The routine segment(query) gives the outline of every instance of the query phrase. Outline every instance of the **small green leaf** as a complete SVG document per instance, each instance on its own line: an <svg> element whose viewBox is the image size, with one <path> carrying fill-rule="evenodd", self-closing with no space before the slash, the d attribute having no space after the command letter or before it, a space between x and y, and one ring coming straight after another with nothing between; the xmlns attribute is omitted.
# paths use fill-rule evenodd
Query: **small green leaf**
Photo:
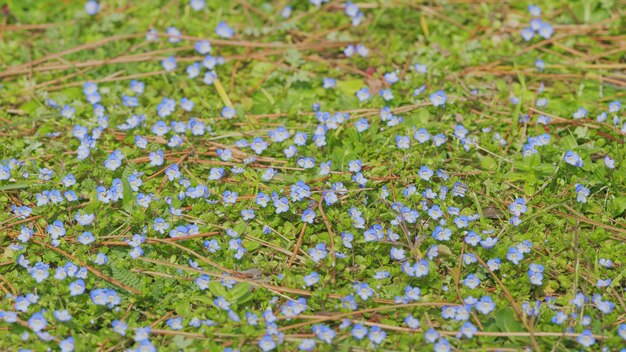
<svg viewBox="0 0 626 352"><path fill-rule="evenodd" d="M125 211L130 212L131 212L134 206L134 200L132 188L126 178L122 178L123 192L123 206Z"/></svg>

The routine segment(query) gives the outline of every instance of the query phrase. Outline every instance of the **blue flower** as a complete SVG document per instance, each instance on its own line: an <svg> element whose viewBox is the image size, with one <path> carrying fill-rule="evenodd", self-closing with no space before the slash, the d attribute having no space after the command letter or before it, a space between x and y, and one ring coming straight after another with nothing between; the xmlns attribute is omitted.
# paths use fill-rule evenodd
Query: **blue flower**
<svg viewBox="0 0 626 352"><path fill-rule="evenodd" d="M511 213L518 217L522 215L520 214L526 213L527 209L526 201L522 198L518 198L508 206Z"/></svg>
<svg viewBox="0 0 626 352"><path fill-rule="evenodd" d="M145 84L143 82L135 80L131 80L129 86L130 84L130 90L136 94L140 94L139 95L143 93L145 88Z"/></svg>
<svg viewBox="0 0 626 352"><path fill-rule="evenodd" d="M606 167L610 169L614 169L615 167L615 160L608 155L606 155L603 160Z"/></svg>
<svg viewBox="0 0 626 352"><path fill-rule="evenodd" d="M368 330L364 325L356 323L351 330L351 333L353 337L359 340L363 339L368 333Z"/></svg>
<svg viewBox="0 0 626 352"><path fill-rule="evenodd" d="M319 274L316 272L312 272L312 273L303 277L304 282L307 287L313 286L319 282Z"/></svg>
<svg viewBox="0 0 626 352"><path fill-rule="evenodd" d="M370 93L368 88L367 87L363 87L355 93L358 100L362 102L368 100L370 97Z"/></svg>
<svg viewBox="0 0 626 352"><path fill-rule="evenodd" d="M534 30L530 27L525 27L527 28L522 29L521 34L522 38L526 41L530 41L534 36L535 34Z"/></svg>
<svg viewBox="0 0 626 352"><path fill-rule="evenodd" d="M219 23L218 24L215 29L215 33L220 37L229 39L233 37L235 33L234 30L225 22L223 21Z"/></svg>
<svg viewBox="0 0 626 352"><path fill-rule="evenodd" d="M306 339L302 339L299 345L299 350L304 351L313 351L314 347L315 349L316 341L314 341L316 340L304 338Z"/></svg>
<svg viewBox="0 0 626 352"><path fill-rule="evenodd" d="M404 249L395 247L393 247L390 252L390 255L393 260L397 260L399 261L405 259L405 253Z"/></svg>
<svg viewBox="0 0 626 352"><path fill-rule="evenodd" d="M602 300L601 296L597 294L592 297L592 301L595 307L604 314L610 314L612 310L613 310L615 306L613 302L606 300Z"/></svg>
<svg viewBox="0 0 626 352"><path fill-rule="evenodd" d="M75 219L80 225L84 226L88 226L92 224L95 217L95 215L93 214L87 214L83 211L77 211L75 215Z"/></svg>
<svg viewBox="0 0 626 352"><path fill-rule="evenodd" d="M277 347L276 343L273 339L271 335L265 335L259 340L258 345L261 350L265 352L273 350Z"/></svg>
<svg viewBox="0 0 626 352"><path fill-rule="evenodd" d="M626 324L620 324L618 328L618 333L620 337L624 340L626 340Z"/></svg>
<svg viewBox="0 0 626 352"><path fill-rule="evenodd" d="M565 162L571 165L578 167L583 167L584 163L581 157L576 153L572 151L567 151L564 156L563 159Z"/></svg>
<svg viewBox="0 0 626 352"><path fill-rule="evenodd" d="M104 265L108 262L108 258L105 254L100 252L100 253L97 254L95 260L94 258L94 263L96 263L98 265Z"/></svg>
<svg viewBox="0 0 626 352"><path fill-rule="evenodd" d="M323 88L326 89L331 89L336 87L336 80L332 78L323 77Z"/></svg>
<svg viewBox="0 0 626 352"><path fill-rule="evenodd" d="M75 347L74 338L70 336L70 337L67 338L60 341L59 343L59 347L61 351L62 352L73 352Z"/></svg>
<svg viewBox="0 0 626 352"><path fill-rule="evenodd" d="M393 93L392 93L391 89L382 89L379 91L379 95L386 101L389 101L393 99L394 97Z"/></svg>
<svg viewBox="0 0 626 352"><path fill-rule="evenodd" d="M496 306L492 299L488 296L483 296L475 305L475 309L479 312L484 315L488 314L496 308Z"/></svg>
<svg viewBox="0 0 626 352"><path fill-rule="evenodd" d="M48 323L44 316L42 312L38 312L33 314L32 314L28 321L27 320L28 325L33 331L38 332L44 329L45 329L48 324Z"/></svg>
<svg viewBox="0 0 626 352"><path fill-rule="evenodd" d="M312 330L315 335L316 335L318 339L327 343L328 344L330 344L336 335L336 332L331 328L325 325L321 324L315 324L312 326Z"/></svg>
<svg viewBox="0 0 626 352"><path fill-rule="evenodd" d="M258 155L259 155L268 148L268 143L263 140L262 138L256 136L250 144L250 148Z"/></svg>
<svg viewBox="0 0 626 352"><path fill-rule="evenodd" d="M317 263L325 258L328 254L325 243L320 243L315 246L317 247L311 248L309 249L308 253L312 260Z"/></svg>
<svg viewBox="0 0 626 352"><path fill-rule="evenodd" d="M177 43L181 41L181 32L176 28L172 26L171 26L166 29L166 34L168 37L168 41L171 43Z"/></svg>
<svg viewBox="0 0 626 352"><path fill-rule="evenodd" d="M430 179L434 174L434 173L428 166L424 165L425 166L421 166L418 172L418 177L426 181L430 181Z"/></svg>
<svg viewBox="0 0 626 352"><path fill-rule="evenodd" d="M231 119L236 116L236 111L232 107L226 106L222 109L221 114L221 116L227 119Z"/></svg>
<svg viewBox="0 0 626 352"><path fill-rule="evenodd" d="M71 320L73 318L67 310L56 310L55 312L54 310L54 315L57 320L61 322L66 322Z"/></svg>
<svg viewBox="0 0 626 352"><path fill-rule="evenodd" d="M549 23L545 22L541 22L540 26L537 32L539 35L545 39L549 39L552 35L554 31L554 29Z"/></svg>
<svg viewBox="0 0 626 352"><path fill-rule="evenodd" d="M356 283L354 284L355 294L358 296L363 300L366 301L372 296L374 295L374 292L367 283Z"/></svg>
<svg viewBox="0 0 626 352"><path fill-rule="evenodd" d="M148 340L151 333L151 329L150 325L145 327L140 327L135 329L134 338L135 342L140 342Z"/></svg>
<svg viewBox="0 0 626 352"><path fill-rule="evenodd" d="M164 59L163 59L161 63L164 70L168 72L175 70L177 66L177 62L175 57L173 56L171 56Z"/></svg>
<svg viewBox="0 0 626 352"><path fill-rule="evenodd" d="M120 335L124 336L126 335L126 331L128 327L128 326L125 322L118 320L113 320L111 324L112 327L114 332L118 333Z"/></svg>
<svg viewBox="0 0 626 352"><path fill-rule="evenodd" d="M253 209L245 209L240 212L243 220L246 221L251 220L255 218L255 213Z"/></svg>
<svg viewBox="0 0 626 352"><path fill-rule="evenodd" d="M355 49L356 53L362 57L364 57L368 56L369 50L368 48L361 44L357 44L355 47Z"/></svg>
<svg viewBox="0 0 626 352"><path fill-rule="evenodd" d="M469 322L465 322L461 328L460 329L460 333L461 335L466 337L470 340L478 330L477 329L473 324Z"/></svg>
<svg viewBox="0 0 626 352"><path fill-rule="evenodd" d="M500 269L501 262L499 258L492 258L487 261L487 265L490 271L496 271Z"/></svg>
<svg viewBox="0 0 626 352"><path fill-rule="evenodd" d="M575 186L575 190L577 195L577 202L582 203L586 203L587 201L587 197L590 193L589 189L580 184L576 184Z"/></svg>
<svg viewBox="0 0 626 352"><path fill-rule="evenodd" d="M584 346L585 347L589 347L595 344L596 340L593 334L590 330L584 330L577 338L577 342Z"/></svg>
<svg viewBox="0 0 626 352"><path fill-rule="evenodd" d="M543 273L544 269L543 265L540 265L532 263L528 271L528 276L530 280L531 284L540 286L544 283L542 281L543 279Z"/></svg>
<svg viewBox="0 0 626 352"><path fill-rule="evenodd" d="M281 12L281 18L282 16L285 20L286 19L290 17L291 17L292 11L292 7L288 5L286 6L285 6Z"/></svg>
<svg viewBox="0 0 626 352"><path fill-rule="evenodd" d="M85 3L85 10L88 15L96 15L99 11L99 5L97 1L93 0L90 0Z"/></svg>
<svg viewBox="0 0 626 352"><path fill-rule="evenodd" d="M378 345L382 343L386 337L386 334L380 327L376 326L372 326L368 334L368 339L375 344Z"/></svg>
<svg viewBox="0 0 626 352"><path fill-rule="evenodd" d="M397 148L402 149L409 149L410 145L410 138L407 136L396 136L396 144Z"/></svg>
<svg viewBox="0 0 626 352"><path fill-rule="evenodd" d="M302 221L307 223L312 224L315 219L316 214L315 211L308 209L306 209L303 213L301 219Z"/></svg>
<svg viewBox="0 0 626 352"><path fill-rule="evenodd" d="M438 147L442 145L447 141L447 137L442 133L438 134L433 137L433 144L437 147Z"/></svg>
<svg viewBox="0 0 626 352"><path fill-rule="evenodd" d="M181 330L184 328L181 317L174 317L176 318L171 318L166 321L166 325L167 325L173 330Z"/></svg>
<svg viewBox="0 0 626 352"><path fill-rule="evenodd" d="M581 107L578 110L573 113L572 117L575 119L579 119L587 117L588 113L587 110Z"/></svg>
<svg viewBox="0 0 626 352"><path fill-rule="evenodd" d="M416 301L420 299L421 292L420 288L416 287L412 287L407 285L405 288L405 293L404 297L407 302Z"/></svg>
<svg viewBox="0 0 626 352"><path fill-rule="evenodd" d="M470 274L464 279L463 284L471 289L473 289L479 286L481 282L480 279L473 274Z"/></svg>
<svg viewBox="0 0 626 352"><path fill-rule="evenodd" d="M404 322L409 328L413 329L417 329L420 327L420 323L419 319L413 317L413 316L409 314L405 317Z"/></svg>
<svg viewBox="0 0 626 352"><path fill-rule="evenodd" d="M426 341L430 343L434 343L439 337L440 335L436 330L431 327L424 333L424 337Z"/></svg>
<svg viewBox="0 0 626 352"><path fill-rule="evenodd" d="M430 95L430 100L433 105L433 106L437 107L445 105L447 101L447 97L444 91L440 90Z"/></svg>
<svg viewBox="0 0 626 352"><path fill-rule="evenodd" d="M66 232L63 222L59 220L55 220L53 223L48 225L47 227L47 231L50 236L54 239L65 236Z"/></svg>
<svg viewBox="0 0 626 352"><path fill-rule="evenodd" d="M541 10L539 6L533 5L528 5L527 8L528 11L531 16L535 17L539 17L541 14Z"/></svg>
<svg viewBox="0 0 626 352"><path fill-rule="evenodd" d="M442 338L437 342L433 345L434 351L450 351L453 349L452 348L449 341L447 339L443 338Z"/></svg>
<svg viewBox="0 0 626 352"><path fill-rule="evenodd" d="M105 305L110 308L112 308L117 305L119 305L121 301L120 298L115 290L104 288L106 289L95 289L91 291L90 296L94 304L99 305Z"/></svg>
<svg viewBox="0 0 626 352"><path fill-rule="evenodd" d="M118 149L112 152L104 163L104 166L108 169L114 171L121 166L122 161L124 157L123 153Z"/></svg>
<svg viewBox="0 0 626 352"><path fill-rule="evenodd" d="M198 11L202 10L205 6L205 0L190 0L189 3L191 7L194 11Z"/></svg>

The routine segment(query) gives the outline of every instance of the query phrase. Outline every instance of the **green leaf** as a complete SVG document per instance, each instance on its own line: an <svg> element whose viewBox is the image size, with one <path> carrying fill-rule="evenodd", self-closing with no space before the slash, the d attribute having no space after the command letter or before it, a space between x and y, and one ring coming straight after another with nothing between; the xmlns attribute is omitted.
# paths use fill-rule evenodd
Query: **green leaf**
<svg viewBox="0 0 626 352"><path fill-rule="evenodd" d="M133 208L135 203L132 189L129 183L126 178L122 178L123 192L123 206L124 210L130 213L131 212Z"/></svg>
<svg viewBox="0 0 626 352"><path fill-rule="evenodd" d="M513 309L507 307L499 310L496 314L495 321L496 319L496 324L500 330L504 332L515 332L524 331L522 324L516 320Z"/></svg>
<svg viewBox="0 0 626 352"><path fill-rule="evenodd" d="M2 186L0 186L0 191L4 191L8 190L19 189L27 188L34 185L34 184L17 183L15 184L10 184Z"/></svg>
<svg viewBox="0 0 626 352"><path fill-rule="evenodd" d="M226 290L223 285L222 286L219 282L213 281L212 281L208 284L208 288L211 293L215 296L219 296L226 297L228 296L228 292Z"/></svg>
<svg viewBox="0 0 626 352"><path fill-rule="evenodd" d="M617 217L621 215L626 209L626 197L622 196L623 197L618 197L613 199L609 204L609 209L613 217Z"/></svg>

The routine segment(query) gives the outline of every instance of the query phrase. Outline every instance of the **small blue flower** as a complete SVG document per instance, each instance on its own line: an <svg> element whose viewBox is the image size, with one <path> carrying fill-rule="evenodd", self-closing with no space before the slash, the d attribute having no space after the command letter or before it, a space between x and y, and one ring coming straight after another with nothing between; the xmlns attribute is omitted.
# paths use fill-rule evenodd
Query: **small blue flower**
<svg viewBox="0 0 626 352"><path fill-rule="evenodd" d="M610 169L614 169L615 167L615 160L608 155L606 155L603 160L606 167Z"/></svg>
<svg viewBox="0 0 626 352"><path fill-rule="evenodd" d="M321 324L316 324L312 326L312 330L315 335L316 335L318 339L327 343L328 344L330 344L335 337L336 336L336 332L331 328L325 325Z"/></svg>
<svg viewBox="0 0 626 352"><path fill-rule="evenodd" d="M217 25L215 29L215 33L220 37L229 39L233 37L235 33L234 31L226 22L222 21Z"/></svg>
<svg viewBox="0 0 626 352"><path fill-rule="evenodd" d="M221 112L221 116L227 119L232 119L236 114L236 110L231 107L227 106L223 108Z"/></svg>
<svg viewBox="0 0 626 352"><path fill-rule="evenodd" d="M545 39L549 39L552 35L554 31L554 28L549 23L545 22L541 22L541 24L538 30L537 31L538 34Z"/></svg>
<svg viewBox="0 0 626 352"><path fill-rule="evenodd" d="M589 347L595 344L596 340L593 334L590 330L584 330L577 338L577 342L584 346L585 347Z"/></svg>
<svg viewBox="0 0 626 352"><path fill-rule="evenodd" d="M527 8L528 11L531 16L535 17L539 17L541 14L541 9L539 6L533 5L528 5Z"/></svg>
<svg viewBox="0 0 626 352"><path fill-rule="evenodd" d="M44 329L45 329L48 324L48 323L44 316L42 312L38 312L33 314L32 314L28 321L27 320L28 325L33 331L38 332Z"/></svg>
<svg viewBox="0 0 626 352"><path fill-rule="evenodd" d="M581 107L577 111L573 113L572 117L575 119L579 119L587 117L588 113L587 110Z"/></svg>
<svg viewBox="0 0 626 352"><path fill-rule="evenodd" d="M97 1L93 0L90 0L85 3L85 10L87 14L92 16L97 14L99 11L99 5Z"/></svg>
<svg viewBox="0 0 626 352"><path fill-rule="evenodd" d="M205 0L190 0L189 3L192 8L194 11L198 11L202 10L205 6Z"/></svg>
<svg viewBox="0 0 626 352"><path fill-rule="evenodd" d="M113 320L111 324L112 327L114 332L118 333L120 335L124 336L126 335L126 331L128 327L128 326L125 322L118 320Z"/></svg>
<svg viewBox="0 0 626 352"><path fill-rule="evenodd" d="M59 347L61 350L61 352L70 352L74 351L74 337L71 336L59 342Z"/></svg>
<svg viewBox="0 0 626 352"><path fill-rule="evenodd" d="M447 101L447 97L444 91L440 90L430 95L430 100L433 105L433 106L437 107L445 105Z"/></svg>
<svg viewBox="0 0 626 352"><path fill-rule="evenodd" d="M622 105L621 101L617 100L610 102L608 108L609 106L609 112L612 113L616 113L620 111L622 107Z"/></svg>
<svg viewBox="0 0 626 352"><path fill-rule="evenodd" d="M624 340L626 340L626 324L620 324L618 328L618 333L620 337Z"/></svg>
<svg viewBox="0 0 626 352"><path fill-rule="evenodd" d="M177 62L175 57L173 55L162 60L162 66L165 71L169 72L174 70L177 66Z"/></svg>
<svg viewBox="0 0 626 352"><path fill-rule="evenodd" d="M479 286L481 282L480 279L473 274L469 274L463 281L463 284L471 289L473 289Z"/></svg>
<svg viewBox="0 0 626 352"><path fill-rule="evenodd" d="M424 333L424 337L426 341L430 343L434 343L438 339L440 335L439 334L436 330L431 327Z"/></svg>
<svg viewBox="0 0 626 352"><path fill-rule="evenodd" d="M166 325L170 327L173 330L181 330L184 328L181 317L174 317L176 318L171 318L166 321Z"/></svg>
<svg viewBox="0 0 626 352"><path fill-rule="evenodd" d="M140 342L148 340L151 333L151 328L152 327L149 326L145 327L140 327L135 329L134 338L135 342Z"/></svg>
<svg viewBox="0 0 626 352"><path fill-rule="evenodd" d="M368 100L370 97L370 93L368 88L366 87L364 87L362 88L356 92L356 96L359 101L362 102Z"/></svg>
<svg viewBox="0 0 626 352"><path fill-rule="evenodd" d="M496 306L492 299L488 296L483 296L475 305L475 309L479 312L484 315L488 314L496 308Z"/></svg>
<svg viewBox="0 0 626 352"><path fill-rule="evenodd" d="M181 41L181 32L176 28L172 26L166 29L166 34L170 43L177 43Z"/></svg>
<svg viewBox="0 0 626 352"><path fill-rule="evenodd" d="M583 167L584 163L581 157L576 153L572 151L567 151L564 156L563 159L565 162L571 165L578 167Z"/></svg>
<svg viewBox="0 0 626 352"><path fill-rule="evenodd" d="M352 336L358 340L360 340L364 338L368 333L368 328L361 324L356 323L353 327L351 331Z"/></svg>
<svg viewBox="0 0 626 352"><path fill-rule="evenodd" d="M381 344L384 340L386 338L386 334L380 327L376 326L372 326L368 334L368 339L373 343L377 345Z"/></svg>
<svg viewBox="0 0 626 352"><path fill-rule="evenodd" d="M525 200L522 198L518 198L508 206L511 213L518 217L527 212L527 208L528 210Z"/></svg>
<svg viewBox="0 0 626 352"><path fill-rule="evenodd" d="M577 202L582 203L586 203L587 201L587 197L590 193L590 190L584 186L580 184L576 184L575 186L575 190L577 195Z"/></svg>
<svg viewBox="0 0 626 352"><path fill-rule="evenodd" d="M310 209L306 209L303 213L301 219L302 221L307 223L312 224L315 219L316 214L315 211L314 211Z"/></svg>
<svg viewBox="0 0 626 352"><path fill-rule="evenodd" d="M304 338L306 339L302 339L298 347L300 351L313 351L314 347L315 349L316 341L312 339L308 339Z"/></svg>
<svg viewBox="0 0 626 352"><path fill-rule="evenodd" d="M531 27L527 27L523 29L522 28L521 34L522 38L526 41L528 42L529 41L534 37L535 33L535 32Z"/></svg>
<svg viewBox="0 0 626 352"><path fill-rule="evenodd" d="M326 89L331 89L336 87L336 80L332 78L323 77L323 88Z"/></svg>

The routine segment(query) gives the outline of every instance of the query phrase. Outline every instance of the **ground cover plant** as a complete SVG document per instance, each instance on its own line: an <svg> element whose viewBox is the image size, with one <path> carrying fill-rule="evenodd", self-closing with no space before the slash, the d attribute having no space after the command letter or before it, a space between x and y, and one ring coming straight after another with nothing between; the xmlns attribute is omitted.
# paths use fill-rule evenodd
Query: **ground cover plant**
<svg viewBox="0 0 626 352"><path fill-rule="evenodd" d="M626 21L620 0L546 1L539 3L462 0L433 1L383 0L370 2L257 0L65 1L19 0L3 2L0 30L0 350L128 351L425 351L558 351L575 350L618 351L626 345L626 218L625 118L622 103L626 95Z"/></svg>

